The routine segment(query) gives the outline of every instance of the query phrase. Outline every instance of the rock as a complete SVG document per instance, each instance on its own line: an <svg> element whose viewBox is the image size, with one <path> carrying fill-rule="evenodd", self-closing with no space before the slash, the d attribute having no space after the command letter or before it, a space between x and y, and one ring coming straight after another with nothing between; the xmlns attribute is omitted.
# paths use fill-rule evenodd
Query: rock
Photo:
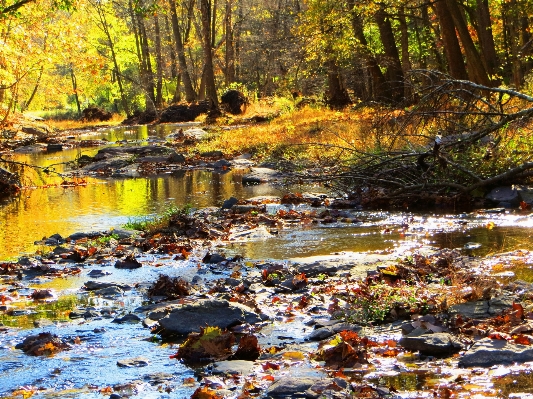
<svg viewBox="0 0 533 399"><path fill-rule="evenodd" d="M458 352L462 349L462 345L451 335L447 333L437 333L412 336L412 333L401 338L399 344L408 350L414 352L418 351L425 355L437 356L450 355Z"/></svg>
<svg viewBox="0 0 533 399"><path fill-rule="evenodd" d="M222 159L213 163L213 167L216 169L223 169L225 170L230 168L231 167L231 163L228 161L224 159Z"/></svg>
<svg viewBox="0 0 533 399"><path fill-rule="evenodd" d="M497 204L504 203L509 203L511 206L516 207L518 206L521 200L520 195L518 190L514 187L502 186L504 187L499 187L495 188L488 194L487 194L485 198ZM496 206L502 206L501 204Z"/></svg>
<svg viewBox="0 0 533 399"><path fill-rule="evenodd" d="M54 324L51 320L42 318L41 319L37 319L33 321L34 327L37 328L49 327L54 325Z"/></svg>
<svg viewBox="0 0 533 399"><path fill-rule="evenodd" d="M87 107L89 108L85 108L82 112L82 119L86 121L108 121L112 118L112 114L100 108L96 107Z"/></svg>
<svg viewBox="0 0 533 399"><path fill-rule="evenodd" d="M32 335L25 338L23 342L16 345L15 349L21 349L27 354L35 356L40 356L44 355L48 356L61 351L70 349L70 345L69 345L57 336L48 332L44 332L37 335Z"/></svg>
<svg viewBox="0 0 533 399"><path fill-rule="evenodd" d="M103 235L101 232L78 232L71 235L67 238L67 240L72 241L77 241L83 239L94 239L98 238Z"/></svg>
<svg viewBox="0 0 533 399"><path fill-rule="evenodd" d="M117 260L114 266L115 268L124 269L134 269L142 267L142 263L135 259L133 255L129 255L123 260Z"/></svg>
<svg viewBox="0 0 533 399"><path fill-rule="evenodd" d="M70 312L69 317L71 319L75 319L82 318L87 319L100 317L101 315L99 312L93 309L88 309L84 310L74 310Z"/></svg>
<svg viewBox="0 0 533 399"><path fill-rule="evenodd" d="M518 192L520 197L522 201L526 202L528 204L533 205L533 186L528 186L521 185L517 186L513 186Z"/></svg>
<svg viewBox="0 0 533 399"><path fill-rule="evenodd" d="M225 261L226 259L225 257L219 254L208 254L210 253L206 254L202 260L203 263L210 264L216 264Z"/></svg>
<svg viewBox="0 0 533 399"><path fill-rule="evenodd" d="M251 172L243 175L242 180L242 184L257 184L274 181L278 180L282 176L281 173L273 169L261 167L255 167L251 168Z"/></svg>
<svg viewBox="0 0 533 399"><path fill-rule="evenodd" d="M245 95L241 92L237 90L227 90L221 97L221 103L226 111L231 114L235 115L239 115L243 113L246 108L248 101Z"/></svg>
<svg viewBox="0 0 533 399"><path fill-rule="evenodd" d="M211 158L220 158L224 155L222 151L218 150L212 150L214 151L209 151L200 153L200 154L202 157Z"/></svg>
<svg viewBox="0 0 533 399"><path fill-rule="evenodd" d="M272 384L267 390L267 394L274 397L284 397L298 394L301 395L315 384L319 383L322 379L319 377L287 377L283 376Z"/></svg>
<svg viewBox="0 0 533 399"><path fill-rule="evenodd" d="M177 379L175 378L177 377L172 374L163 372L157 372L149 374L142 376L143 380L148 382L150 385L155 386L170 382L171 381Z"/></svg>
<svg viewBox="0 0 533 399"><path fill-rule="evenodd" d="M175 307L167 314L157 321L162 329L161 335L186 335L192 332L200 332L200 327L211 326L216 326L222 329L226 329L235 325L246 323L253 324L260 322L261 318L249 308L243 305L223 300L200 300L194 304L182 305ZM154 320L154 317L150 313L149 318Z"/></svg>
<svg viewBox="0 0 533 399"><path fill-rule="evenodd" d="M184 155L176 152L174 152L167 158L167 162L175 164L182 164L186 162L186 159Z"/></svg>
<svg viewBox="0 0 533 399"><path fill-rule="evenodd" d="M86 290L90 291L99 290L112 287L116 287L121 289L122 290L130 290L131 288L130 286L126 285L122 285L114 283L105 282L101 282L89 280L90 281L85 282L84 286Z"/></svg>
<svg viewBox="0 0 533 399"><path fill-rule="evenodd" d="M518 302L517 298L510 295L504 295L499 297L493 298L488 301L489 307L488 313L492 316L500 313L508 309L512 308L514 302Z"/></svg>
<svg viewBox="0 0 533 399"><path fill-rule="evenodd" d="M108 147L100 149L94 158L97 161L113 158L121 156L130 156L136 155L140 157L152 156L161 155L168 155L173 150L163 146L151 145L148 146L132 146L112 147Z"/></svg>
<svg viewBox="0 0 533 399"><path fill-rule="evenodd" d="M49 152L53 152L62 151L63 149L63 145L61 144L48 144L46 149L48 153Z"/></svg>
<svg viewBox="0 0 533 399"><path fill-rule="evenodd" d="M95 295L105 297L109 297L122 296L125 292L120 288L116 286L111 286L93 291Z"/></svg>
<svg viewBox="0 0 533 399"><path fill-rule="evenodd" d="M245 376L249 375L254 365L254 361L240 360L231 360L229 361L225 361L215 362L213 365L213 374L225 374L236 375L236 374Z"/></svg>
<svg viewBox="0 0 533 399"><path fill-rule="evenodd" d="M21 183L19 177L15 174L11 172L6 169L0 167L0 196L14 194L21 187Z"/></svg>
<svg viewBox="0 0 533 399"><path fill-rule="evenodd" d="M144 367L149 365L149 361L147 358L138 356L140 357L125 359L117 361L117 366L122 367L130 368L133 367Z"/></svg>
<svg viewBox="0 0 533 399"><path fill-rule="evenodd" d="M318 328L309 334L305 339L311 341L317 341L325 339L330 337L340 332L345 330L358 332L361 331L362 327L358 325L354 324L344 323L337 323L331 326L327 326Z"/></svg>
<svg viewBox="0 0 533 399"><path fill-rule="evenodd" d="M196 139L200 139L207 135L208 134L204 129L198 128L193 128L186 130L184 133L185 136L191 137Z"/></svg>
<svg viewBox="0 0 533 399"><path fill-rule="evenodd" d="M235 205L238 203L238 199L234 197L230 197L230 198L224 201L221 207L222 210L226 209L230 209Z"/></svg>
<svg viewBox="0 0 533 399"><path fill-rule="evenodd" d="M30 134L36 136L41 139L47 137L49 133L45 128L43 128L32 126L23 126L21 129L23 133Z"/></svg>
<svg viewBox="0 0 533 399"><path fill-rule="evenodd" d="M206 114L209 110L209 105L208 101L201 101L194 104L185 105L181 104L172 105L167 108L161 112L159 121L162 123L173 122L188 122L193 121L201 114Z"/></svg>
<svg viewBox="0 0 533 399"><path fill-rule="evenodd" d="M305 397L310 399L329 398L347 398L354 397L350 393L348 383L345 379L341 378L324 378L316 382L309 388L305 392Z"/></svg>
<svg viewBox="0 0 533 399"><path fill-rule="evenodd" d="M490 317L489 310L489 305L488 301L482 300L474 301L461 304L454 305L449 307L448 313L452 315L459 314L464 317L477 319Z"/></svg>
<svg viewBox="0 0 533 399"><path fill-rule="evenodd" d="M137 323L141 321L141 319L139 316L129 313L131 314L126 314L126 315L120 318L116 318L111 322L120 324L125 323Z"/></svg>
<svg viewBox="0 0 533 399"><path fill-rule="evenodd" d="M142 231L125 229L119 228L115 228L106 232L106 235L111 236L109 235L114 235L118 236L118 239L125 239L132 238L138 236L142 233Z"/></svg>
<svg viewBox="0 0 533 399"><path fill-rule="evenodd" d="M332 261L318 261L310 263L304 264L297 266L298 273L305 273L307 277L313 277L322 274L326 274L331 275L335 273L340 270L350 270L354 265L350 263L346 264L336 262Z"/></svg>
<svg viewBox="0 0 533 399"><path fill-rule="evenodd" d="M97 269L93 269L95 270L91 270L88 274L89 277L96 278L103 277L111 274L110 272Z"/></svg>
<svg viewBox="0 0 533 399"><path fill-rule="evenodd" d="M505 340L501 340L485 338L475 343L459 360L459 367L478 367L476 366L489 367L498 364L504 364L521 363L533 361L533 346L527 345L514 344Z"/></svg>

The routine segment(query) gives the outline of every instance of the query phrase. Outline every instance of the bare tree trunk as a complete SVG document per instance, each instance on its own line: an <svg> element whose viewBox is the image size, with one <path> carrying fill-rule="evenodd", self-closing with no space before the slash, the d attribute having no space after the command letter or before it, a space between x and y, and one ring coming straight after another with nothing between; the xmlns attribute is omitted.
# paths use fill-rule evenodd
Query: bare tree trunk
<svg viewBox="0 0 533 399"><path fill-rule="evenodd" d="M78 95L77 85L77 81L72 64L70 68L70 73L73 90L75 100L77 107L78 113L81 117L81 108Z"/></svg>
<svg viewBox="0 0 533 399"><path fill-rule="evenodd" d="M178 63L179 61L181 79L182 79L185 91L185 99L187 102L191 102L196 101L197 95L193 87L191 78L188 69L185 54L182 36L177 15L176 6L175 0L168 0L170 5L172 27L178 56Z"/></svg>
<svg viewBox="0 0 533 399"><path fill-rule="evenodd" d="M385 53L388 59L387 62L387 79L391 89L391 100L398 102L404 98L404 76L398 50L395 42L394 33L388 16L383 9L382 9L375 14L375 19L379 29L381 41L383 45Z"/></svg>
<svg viewBox="0 0 533 399"><path fill-rule="evenodd" d="M473 41L463 14L457 3L457 0L446 0L446 5L451 15L464 49L467 60L467 66L471 80L479 84L491 87L491 82L489 78L483 61Z"/></svg>
<svg viewBox="0 0 533 399"><path fill-rule="evenodd" d="M211 0L200 0L200 6L202 26L202 38L204 50L205 77L206 91L206 96L210 103L211 112L215 114L219 112L219 106L216 88L214 72L211 30L212 15Z"/></svg>
<svg viewBox="0 0 533 399"><path fill-rule="evenodd" d="M478 36L482 51L486 64L488 73L492 76L496 74L496 68L498 67L499 63L496 51L494 39L492 31L490 11L488 3L488 0L477 0L476 7L476 13L478 25Z"/></svg>
<svg viewBox="0 0 533 399"><path fill-rule="evenodd" d="M328 91L326 94L326 100L328 105L335 108L342 108L351 103L349 96L343 84L342 77L338 67L335 62L335 61L331 60L327 62L328 72Z"/></svg>
<svg viewBox="0 0 533 399"><path fill-rule="evenodd" d="M225 82L226 86L228 86L235 81L235 54L234 41L232 21L232 10L233 0L226 0L225 19L225 49L226 47L225 56Z"/></svg>
<svg viewBox="0 0 533 399"><path fill-rule="evenodd" d="M401 37L401 60L402 70L405 77L412 68L410 59L409 46L409 35L407 23L406 18L404 12L404 8L402 7L398 16L399 18L400 29ZM408 85L404 85L404 97L409 98L411 93Z"/></svg>
<svg viewBox="0 0 533 399"><path fill-rule="evenodd" d="M44 69L44 66L41 66L39 71L39 75L38 76L31 94L27 101L25 102L21 108L22 112L28 109L30 106L38 90L43 73ZM76 88L74 91L76 97L76 101L78 105L78 111L81 115ZM1 97L0 99L0 104L1 102Z"/></svg>
<svg viewBox="0 0 533 399"><path fill-rule="evenodd" d="M144 70L143 89L145 94L146 106L147 111L155 109L156 102L155 99L155 94L154 75L151 63L151 59L146 28L143 16L137 15L140 37L140 43L142 59L142 69Z"/></svg>
<svg viewBox="0 0 533 399"><path fill-rule="evenodd" d="M439 20L446 58L448 63L449 74L454 78L460 80L467 80L468 76L462 54L458 39L456 34L455 27L452 17L446 5L446 0L437 0L434 4L436 14Z"/></svg>
<svg viewBox="0 0 533 399"><path fill-rule="evenodd" d="M348 7L350 8L352 29L353 29L355 37L359 42L363 49L363 53L365 57L366 67L371 78L370 88L371 88L369 95L370 99L378 100L383 96L385 88L385 79L376 59L368 48L368 43L364 34L362 23L360 17L356 12L354 8L355 6L355 0L348 0Z"/></svg>
<svg viewBox="0 0 533 399"><path fill-rule="evenodd" d="M163 71L163 65L161 43L161 35L158 16L157 17L157 13L154 17L155 43L156 61L156 84L155 103L157 108L161 108L163 101L162 91Z"/></svg>

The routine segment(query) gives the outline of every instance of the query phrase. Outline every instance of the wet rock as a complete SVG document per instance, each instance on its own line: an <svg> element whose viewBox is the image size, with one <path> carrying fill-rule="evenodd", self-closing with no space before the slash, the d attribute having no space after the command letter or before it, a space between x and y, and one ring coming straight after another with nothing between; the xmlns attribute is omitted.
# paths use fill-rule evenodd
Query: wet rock
<svg viewBox="0 0 533 399"><path fill-rule="evenodd" d="M490 317L489 310L489 305L488 301L482 300L477 301L473 301L461 304L454 305L449 307L448 313L452 315L459 314L464 317L477 319Z"/></svg>
<svg viewBox="0 0 533 399"><path fill-rule="evenodd" d="M123 260L117 260L114 266L115 268L124 269L134 269L142 267L142 263L135 259L133 255L129 255Z"/></svg>
<svg viewBox="0 0 533 399"><path fill-rule="evenodd" d="M114 287L120 288L122 290L129 290L132 288L128 285L124 285L113 283L105 282L101 282L89 280L90 281L85 282L84 287L86 290L91 291L99 290Z"/></svg>
<svg viewBox="0 0 533 399"><path fill-rule="evenodd" d="M144 157L148 156L167 155L173 151L167 147L154 145L150 145L148 146L134 146L112 147L108 147L100 149L94 158L97 161L103 160L125 155L132 156Z"/></svg>
<svg viewBox="0 0 533 399"><path fill-rule="evenodd" d="M504 187L498 187L493 189L490 193L486 195L486 199L487 199L495 203L499 206L504 206L497 204L507 203L513 207L517 207L521 200L520 195L518 190L514 187L502 186Z"/></svg>
<svg viewBox="0 0 533 399"><path fill-rule="evenodd" d="M179 153L175 153L177 152L173 153L167 158L167 162L175 164L182 164L186 162L186 159L184 155Z"/></svg>
<svg viewBox="0 0 533 399"><path fill-rule="evenodd" d="M122 367L128 368L137 367L144 367L149 365L149 361L147 358L143 357L134 357L136 358L125 359L117 361L117 366Z"/></svg>
<svg viewBox="0 0 533 399"><path fill-rule="evenodd" d="M339 378L324 378L319 381L315 382L310 388L305 391L305 397L310 399L327 398L348 398L353 396L350 393L348 383L345 379Z"/></svg>
<svg viewBox="0 0 533 399"><path fill-rule="evenodd" d="M414 330L412 333L400 339L399 344L408 350L414 352L418 351L424 355L437 356L450 355L458 352L462 349L462 345L451 335L447 333L424 334L422 335L414 334Z"/></svg>
<svg viewBox="0 0 533 399"><path fill-rule="evenodd" d="M49 143L48 145L47 143L46 151L50 153L51 152L55 152L62 151L63 149L63 144L55 144Z"/></svg>
<svg viewBox="0 0 533 399"><path fill-rule="evenodd" d="M44 332L37 335L32 335L25 338L23 342L15 346L16 349L21 349L27 354L35 356L47 356L61 351L70 349L70 345L69 345L57 336L47 332Z"/></svg>
<svg viewBox="0 0 533 399"><path fill-rule="evenodd" d="M103 171L107 172L121 169L131 164L132 160L128 157L118 158L108 159L92 163L87 165L82 168L83 171L88 172L98 172Z"/></svg>
<svg viewBox="0 0 533 399"><path fill-rule="evenodd" d="M234 197L230 197L230 198L224 201L221 207L222 210L229 209L230 209L235 205L238 203L238 199Z"/></svg>
<svg viewBox="0 0 533 399"><path fill-rule="evenodd" d="M514 186L514 187L518 192L522 201L526 202L528 204L533 205L533 186L527 186L522 185L518 186Z"/></svg>
<svg viewBox="0 0 533 399"><path fill-rule="evenodd" d="M98 238L103 235L101 232L76 232L68 237L67 240L72 241L76 241L84 239L94 239Z"/></svg>
<svg viewBox="0 0 533 399"><path fill-rule="evenodd" d="M489 367L498 364L507 364L529 362L533 361L533 346L514 344L508 341L486 338L484 338L474 344L459 360L459 367L474 367L478 366Z"/></svg>
<svg viewBox="0 0 533 399"><path fill-rule="evenodd" d="M150 385L155 386L170 382L171 381L177 379L175 378L177 377L172 374L163 372L158 372L149 374L143 376L143 380L149 383Z"/></svg>
<svg viewBox="0 0 533 399"><path fill-rule="evenodd" d="M184 305L179 305L171 310L168 314L158 320L159 325L162 328L161 335L186 335L192 332L200 332L200 327L211 326L215 326L222 329L226 329L236 325L245 323L254 324L261 321L258 315L249 308L243 305L223 300L200 300L194 304ZM150 314L149 318L153 320L157 315Z"/></svg>
<svg viewBox="0 0 533 399"><path fill-rule="evenodd" d="M210 264L217 264L226 260L226 259L223 255L217 254L208 254L210 253L206 254L202 260L203 263Z"/></svg>
<svg viewBox="0 0 533 399"><path fill-rule="evenodd" d="M301 395L315 384L319 383L323 379L319 377L287 377L283 376L272 384L267 390L267 394L274 397L284 397L298 394Z"/></svg>
<svg viewBox="0 0 533 399"><path fill-rule="evenodd" d="M192 129L187 129L184 133L185 136L191 137L196 139L200 139L204 137L208 134L204 129L198 128L190 128Z"/></svg>
<svg viewBox="0 0 533 399"><path fill-rule="evenodd" d="M240 360L231 360L227 361L214 362L212 370L213 374L221 374L228 375L226 374L235 375L241 375L246 376L250 374L252 369L254 365L254 361Z"/></svg>
<svg viewBox="0 0 533 399"><path fill-rule="evenodd" d="M17 263L22 266L35 267L39 267L41 266L41 262L35 258L25 256L21 256L23 257L20 257Z"/></svg>
<svg viewBox="0 0 533 399"><path fill-rule="evenodd" d="M516 297L509 295L504 295L494 298L493 298L488 301L489 307L488 313L491 315L496 315L504 311L504 310L511 309L514 303L519 301Z"/></svg>
<svg viewBox="0 0 533 399"><path fill-rule="evenodd" d="M280 172L276 170L268 168L260 167L251 168L251 172L243 175L242 180L242 184L257 184L274 181L278 180L282 176Z"/></svg>
<svg viewBox="0 0 533 399"><path fill-rule="evenodd" d="M6 169L0 167L0 196L14 194L21 187L21 183L18 175L9 171Z"/></svg>
<svg viewBox="0 0 533 399"><path fill-rule="evenodd" d="M101 317L101 314L97 311L93 309L88 309L84 310L74 310L69 314L69 318L72 319L84 318L85 319L96 318Z"/></svg>
<svg viewBox="0 0 533 399"><path fill-rule="evenodd" d="M99 269L93 269L95 270L91 270L88 274L89 277L96 278L103 277L111 274L110 272L101 270Z"/></svg>
<svg viewBox="0 0 533 399"><path fill-rule="evenodd" d="M221 169L226 170L230 168L231 167L231 163L228 161L224 159L222 159L213 163L213 167L216 169Z"/></svg>
<svg viewBox="0 0 533 399"><path fill-rule="evenodd" d="M137 323L141 321L141 319L139 316L130 313L120 318L116 318L111 322L120 324L125 323Z"/></svg>
<svg viewBox="0 0 533 399"><path fill-rule="evenodd" d="M344 199L336 199L332 201L331 201L329 205L329 208L334 209L357 209L361 207L361 205L359 201Z"/></svg>
<svg viewBox="0 0 533 399"><path fill-rule="evenodd" d="M115 228L106 232L106 235L111 236L109 235L114 235L118 236L118 239L127 239L132 238L138 236L142 233L142 231L136 230L123 229L119 228Z"/></svg>
<svg viewBox="0 0 533 399"><path fill-rule="evenodd" d="M308 277L313 277L322 274L326 274L331 275L335 274L338 270L348 270L354 265L350 264L340 264L335 262L321 261L314 262L297 266L298 273L304 273Z"/></svg>
<svg viewBox="0 0 533 399"><path fill-rule="evenodd" d="M109 287L108 287L96 290L93 291L95 295L105 297L109 297L122 296L125 292L120 288L116 286L111 286Z"/></svg>
<svg viewBox="0 0 533 399"><path fill-rule="evenodd" d="M45 239L44 244L47 245L59 245L65 243L65 241L63 237L59 234L56 233Z"/></svg>
<svg viewBox="0 0 533 399"><path fill-rule="evenodd" d="M362 330L361 326L355 324L345 323L337 323L330 326L326 326L318 328L310 333L305 339L311 341L317 341L325 339L330 337L340 332L345 330L358 332Z"/></svg>

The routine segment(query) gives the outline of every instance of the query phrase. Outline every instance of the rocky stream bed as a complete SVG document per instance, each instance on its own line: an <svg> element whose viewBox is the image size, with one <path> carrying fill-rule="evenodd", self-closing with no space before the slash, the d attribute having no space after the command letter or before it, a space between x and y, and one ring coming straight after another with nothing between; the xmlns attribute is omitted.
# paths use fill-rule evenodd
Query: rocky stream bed
<svg viewBox="0 0 533 399"><path fill-rule="evenodd" d="M355 202L318 193L290 193L280 197L228 198L219 206L176 212L158 226L141 231L120 228L43 236L38 253L0 262L0 396L7 398L255 398L349 398L532 397L533 325L533 257L528 248L531 224L527 188L500 188L490 195L501 208L442 218L404 213L382 225L370 219ZM77 168L65 175L64 187L78 188L86 176L133 178L162 173L172 174L190 168L207 168L223 173L235 168L244 168L243 183L283 182L291 173L290 165L254 164L247 155L229 160L219 153L187 155L178 149L194 142L199 134L176 129L172 145L124 145L102 148L92 156L77 158ZM275 247L287 230L302 235L319 227L349 232L349 240L358 238L353 229L369 227L380 230L369 239L394 242L388 248L335 252L322 251L321 256L302 256L283 259L242 257L239 244ZM477 243L467 241L473 227L489 236L498 224L508 220L525 225L521 249L479 256ZM439 233L464 235L467 242L459 247L440 245L428 239ZM409 237L409 245L395 245ZM75 145L66 138L60 145ZM322 237L315 244L320 251Z"/></svg>

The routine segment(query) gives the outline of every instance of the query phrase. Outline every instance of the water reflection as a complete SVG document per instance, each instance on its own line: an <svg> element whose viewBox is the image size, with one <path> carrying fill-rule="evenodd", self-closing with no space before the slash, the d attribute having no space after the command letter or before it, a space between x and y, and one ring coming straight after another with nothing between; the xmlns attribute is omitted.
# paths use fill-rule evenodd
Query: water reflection
<svg viewBox="0 0 533 399"><path fill-rule="evenodd" d="M240 198L247 198L258 195L280 195L280 190L267 186L242 186L239 173L220 174L207 171L187 171L181 175L131 179L108 179L104 180L87 178L87 186L65 188L61 187L38 188L23 191L21 195L9 200L0 209L0 260L16 256L23 252L33 252L39 249L33 242L56 233L66 236L77 231L103 230L125 224L131 217L157 214L173 204L181 206L187 203L197 207L220 206L223 200L233 196Z"/></svg>

